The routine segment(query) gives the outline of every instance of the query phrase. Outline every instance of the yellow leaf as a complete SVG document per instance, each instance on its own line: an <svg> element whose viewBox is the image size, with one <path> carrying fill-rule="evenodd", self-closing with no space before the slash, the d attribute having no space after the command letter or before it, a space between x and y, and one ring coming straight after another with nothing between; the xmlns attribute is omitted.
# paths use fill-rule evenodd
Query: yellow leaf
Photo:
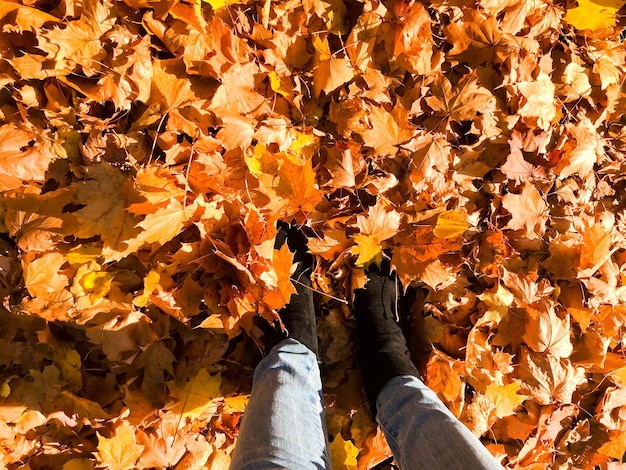
<svg viewBox="0 0 626 470"><path fill-rule="evenodd" d="M242 413L246 408L250 398L250 395L237 395L239 396L228 397L224 399L224 405L223 412L228 413Z"/></svg>
<svg viewBox="0 0 626 470"><path fill-rule="evenodd" d="M314 135L310 133L306 133L297 131L295 131L296 137L291 144L289 149L299 155L305 148L313 145L316 143L316 139Z"/></svg>
<svg viewBox="0 0 626 470"><path fill-rule="evenodd" d="M485 303L488 307L488 309L479 321L479 324L499 324L502 319L508 314L509 308L512 304L515 298L513 294L501 285L499 284L496 292L494 293L489 292L479 295L479 299Z"/></svg>
<svg viewBox="0 0 626 470"><path fill-rule="evenodd" d="M244 159L251 173L257 177L265 173L272 174L276 172L278 167L278 163L276 157L269 152L264 144L259 142L254 147L252 156L245 156Z"/></svg>
<svg viewBox="0 0 626 470"><path fill-rule="evenodd" d="M88 308L99 304L109 292L114 275L102 270L102 266L97 263L91 261L80 266L75 275L71 291L80 307Z"/></svg>
<svg viewBox="0 0 626 470"><path fill-rule="evenodd" d="M290 90L285 87L288 83L288 79L278 76L275 71L271 71L268 75L269 76L270 84L271 89L276 93L281 95L286 98L289 98L290 94Z"/></svg>
<svg viewBox="0 0 626 470"><path fill-rule="evenodd" d="M352 237L356 245L350 249L350 253L358 255L356 263L356 267L363 267L371 262L378 263L381 261L383 247L381 242L390 238L396 235L399 228L401 215L395 210L387 210L387 205L379 201L376 205L369 208L367 215L361 215L357 216L357 224L361 233Z"/></svg>
<svg viewBox="0 0 626 470"><path fill-rule="evenodd" d="M174 413L180 415L184 418L188 418L192 421L196 419L209 408L213 400L220 396L221 377L219 373L214 375L210 375L207 370L203 368L182 387L175 381L171 381L167 383L170 390L170 395L177 400L165 406Z"/></svg>
<svg viewBox="0 0 626 470"><path fill-rule="evenodd" d="M382 259L382 246L377 236L373 235L355 235L352 237L356 244L349 250L353 254L358 255L355 265L361 268L370 263L379 263Z"/></svg>
<svg viewBox="0 0 626 470"><path fill-rule="evenodd" d="M564 18L564 20L578 29L583 30L587 29L592 30L598 30L615 26L616 20L616 12L626 3L622 0L577 0L578 7L568 10Z"/></svg>
<svg viewBox="0 0 626 470"><path fill-rule="evenodd" d="M489 293L489 292L479 295L480 300L481 300L487 304L489 308L495 308L499 310L505 307L507 308L512 305L513 301L515 300L515 296L508 290L499 283L496 293Z"/></svg>
<svg viewBox="0 0 626 470"><path fill-rule="evenodd" d="M97 456L99 461L103 463L109 470L126 470L135 466L135 463L143 451L144 446L136 444L135 439L135 427L127 423L122 423L116 430L115 435L110 438L106 438L98 433L98 451Z"/></svg>
<svg viewBox="0 0 626 470"><path fill-rule="evenodd" d="M231 458L230 454L222 450L218 450L211 456L209 465L201 468L206 468L209 470L229 470L231 466Z"/></svg>
<svg viewBox="0 0 626 470"><path fill-rule="evenodd" d="M11 391L10 384L9 386L8 379L1 384L0 385L0 398L6 398L10 395Z"/></svg>
<svg viewBox="0 0 626 470"><path fill-rule="evenodd" d="M353 468L357 465L357 461L356 457L360 451L350 440L345 441L339 432L335 437L333 441L329 446L332 464L333 468L338 470L341 469L349 469Z"/></svg>
<svg viewBox="0 0 626 470"><path fill-rule="evenodd" d="M446 239L457 237L466 231L470 225L462 214L454 210L449 210L439 215L436 225L433 232L437 237Z"/></svg>
<svg viewBox="0 0 626 470"><path fill-rule="evenodd" d="M72 265L81 265L88 262L92 261L96 261L98 257L102 256L102 252L101 248L89 244L85 245L81 244L73 248L65 255L65 259Z"/></svg>
<svg viewBox="0 0 626 470"><path fill-rule="evenodd" d="M522 395L517 394L521 386L521 382L517 381L510 384L502 386L494 382L487 386L485 395L495 406L495 413L498 418L502 418L514 414L515 409L525 401L527 397Z"/></svg>
<svg viewBox="0 0 626 470"><path fill-rule="evenodd" d="M142 294L138 296L133 299L133 304L138 307L144 307L148 302L153 291L159 287L160 279L160 275L158 271L152 270L145 276L144 282L144 290Z"/></svg>
<svg viewBox="0 0 626 470"><path fill-rule="evenodd" d="M245 1L239 0L202 0L210 4L214 11L231 5L237 4L241 4L245 3Z"/></svg>
<svg viewBox="0 0 626 470"><path fill-rule="evenodd" d="M322 39L319 35L315 35L312 40L313 46L316 52L316 56L318 60L322 61L331 60L332 55L328 41L324 38Z"/></svg>
<svg viewBox="0 0 626 470"><path fill-rule="evenodd" d="M221 314L212 314L199 324L196 328L216 329L220 330L224 330L224 325L221 319Z"/></svg>
<svg viewBox="0 0 626 470"><path fill-rule="evenodd" d="M614 371L610 374L613 380L614 380L616 384L621 386L622 387L626 387L626 366L624 366Z"/></svg>
<svg viewBox="0 0 626 470"><path fill-rule="evenodd" d="M94 470L94 465L89 459L83 458L79 458L77 459L73 459L68 461L63 465L62 470Z"/></svg>

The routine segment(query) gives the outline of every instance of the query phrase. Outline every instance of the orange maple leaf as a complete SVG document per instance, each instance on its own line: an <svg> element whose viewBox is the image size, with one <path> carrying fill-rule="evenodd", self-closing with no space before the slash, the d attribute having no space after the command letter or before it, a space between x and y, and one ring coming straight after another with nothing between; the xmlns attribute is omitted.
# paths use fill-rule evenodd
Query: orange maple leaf
<svg viewBox="0 0 626 470"><path fill-rule="evenodd" d="M309 160L300 165L287 160L282 165L278 171L278 180L274 187L276 193L284 199L284 203L281 212L281 217L286 218L297 213L301 213L305 214L313 211L316 204L322 199L322 193L318 188L316 181L315 173Z"/></svg>
<svg viewBox="0 0 626 470"><path fill-rule="evenodd" d="M406 235L395 243L392 260L392 264L396 267L399 276L403 284L407 286L414 280L420 280L422 277L427 267L445 253L457 251L461 248L462 242L458 238L445 239L437 237L433 232L433 227L418 226L414 228L406 229Z"/></svg>

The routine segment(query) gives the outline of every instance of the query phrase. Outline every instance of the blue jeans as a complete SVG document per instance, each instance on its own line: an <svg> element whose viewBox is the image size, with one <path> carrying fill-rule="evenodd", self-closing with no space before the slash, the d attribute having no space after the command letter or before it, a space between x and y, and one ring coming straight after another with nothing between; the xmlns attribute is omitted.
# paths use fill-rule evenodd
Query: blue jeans
<svg viewBox="0 0 626 470"><path fill-rule="evenodd" d="M331 469L325 420L320 373L315 355L306 347L294 339L287 339L280 343L260 362L255 371L250 401L242 419L237 445L233 454L231 469ZM385 434L396 461L402 469L424 468L454 470L503 469L481 443L443 404L436 395L414 376L400 376L392 379L382 388L377 400L377 420Z"/></svg>

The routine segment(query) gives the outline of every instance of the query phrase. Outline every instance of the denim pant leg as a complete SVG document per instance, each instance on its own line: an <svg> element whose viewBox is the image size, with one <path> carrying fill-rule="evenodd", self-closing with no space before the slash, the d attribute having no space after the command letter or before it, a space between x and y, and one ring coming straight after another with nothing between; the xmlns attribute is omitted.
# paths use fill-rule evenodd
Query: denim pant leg
<svg viewBox="0 0 626 470"><path fill-rule="evenodd" d="M399 376L390 380L382 389L377 400L377 420L385 434L394 456L401 469L457 470L502 469L502 467L482 444L445 406L433 391L417 378L412 376Z"/></svg>
<svg viewBox="0 0 626 470"><path fill-rule="evenodd" d="M267 357L260 362L255 370L250 400L243 416L238 438L232 460L231 469L274 469L279 468L296 469L331 469L330 462L320 372L316 356L305 346L293 339L286 339L273 348Z"/></svg>

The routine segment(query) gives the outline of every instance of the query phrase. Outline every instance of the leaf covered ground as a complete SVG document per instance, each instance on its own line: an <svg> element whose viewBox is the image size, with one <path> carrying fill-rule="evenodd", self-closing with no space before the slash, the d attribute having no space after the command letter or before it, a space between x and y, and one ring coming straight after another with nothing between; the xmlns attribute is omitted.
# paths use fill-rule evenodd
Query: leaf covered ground
<svg viewBox="0 0 626 470"><path fill-rule="evenodd" d="M314 285L319 294L319 327L331 448L336 468L367 468L390 455L366 408L354 359L354 322L345 301L365 280L363 268L388 256L404 284L421 288L412 312L411 346L427 384L508 468L621 468L626 448L626 211L625 48L614 25L621 2L582 1L576 10L548 0L409 0L197 1L27 0L22 4L0 0L0 293L0 464L11 469L227 468L263 339L254 317L272 320L291 295L291 253L273 249L278 218L306 224L316 262Z"/></svg>

